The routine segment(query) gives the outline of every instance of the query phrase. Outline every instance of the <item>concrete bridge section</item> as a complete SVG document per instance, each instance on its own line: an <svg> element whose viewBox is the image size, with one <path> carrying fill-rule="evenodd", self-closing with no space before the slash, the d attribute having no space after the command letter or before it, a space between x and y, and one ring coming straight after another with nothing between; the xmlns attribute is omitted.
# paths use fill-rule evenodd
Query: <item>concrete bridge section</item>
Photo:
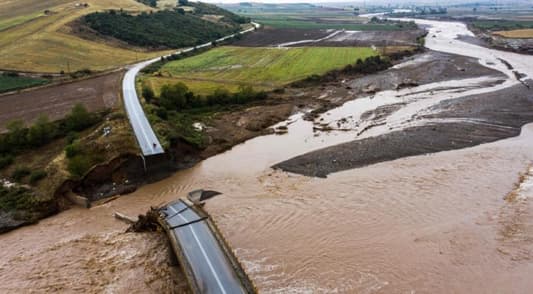
<svg viewBox="0 0 533 294"><path fill-rule="evenodd" d="M214 225L205 213L183 200L179 200L160 208L160 222L169 236L173 248L187 277L190 286L194 293L220 293L224 294L255 293L256 291L253 285L246 275L230 249Z"/></svg>

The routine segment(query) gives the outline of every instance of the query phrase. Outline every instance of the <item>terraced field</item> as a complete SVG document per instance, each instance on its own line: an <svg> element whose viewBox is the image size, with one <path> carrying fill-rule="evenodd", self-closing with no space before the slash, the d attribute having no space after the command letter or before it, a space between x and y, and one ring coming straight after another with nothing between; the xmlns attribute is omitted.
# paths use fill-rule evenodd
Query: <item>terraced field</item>
<svg viewBox="0 0 533 294"><path fill-rule="evenodd" d="M312 47L290 48L257 48L228 46L217 48L196 56L167 63L161 70L162 77L150 76L148 80L156 91L163 84L181 81L188 85L193 91L199 94L208 94L218 87L224 87L231 91L236 89L241 84L251 85L257 89L272 89L309 76L315 74L322 74L330 70L343 67L348 64L354 64L358 59L362 59L379 54L372 49L365 47Z"/></svg>
<svg viewBox="0 0 533 294"><path fill-rule="evenodd" d="M133 0L87 0L88 7L77 5L78 1L62 0L47 0L41 1L27 0L0 2L0 69L40 72L46 72L73 71L85 68L96 70L104 70L162 54L162 52L138 52L128 49L115 47L101 42L82 39L69 33L68 23L84 15L97 11L112 9L123 9L129 11L147 11L152 9Z"/></svg>

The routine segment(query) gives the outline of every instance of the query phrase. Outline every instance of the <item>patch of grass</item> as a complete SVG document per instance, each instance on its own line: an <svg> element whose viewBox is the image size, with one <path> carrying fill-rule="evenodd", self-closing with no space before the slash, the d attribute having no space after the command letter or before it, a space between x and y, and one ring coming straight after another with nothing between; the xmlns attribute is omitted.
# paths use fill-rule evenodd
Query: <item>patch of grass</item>
<svg viewBox="0 0 533 294"><path fill-rule="evenodd" d="M493 34L501 36L507 38L522 38L526 39L533 38L533 29L518 29L520 30L501 31L497 31L493 33Z"/></svg>
<svg viewBox="0 0 533 294"><path fill-rule="evenodd" d="M224 88L232 92L236 92L242 83L237 81L238 82L222 81L219 82L215 81L203 81L190 79L186 79L178 77L165 77L151 76L144 79L149 86L153 89L156 96L159 96L161 87L166 84L174 84L178 82L184 82L195 94L204 95L208 95L213 93L216 89L220 88ZM271 87L260 85L254 85L254 89L259 90L269 90Z"/></svg>
<svg viewBox="0 0 533 294"><path fill-rule="evenodd" d="M6 13L11 17L28 17L33 14L42 12L47 9L51 11L51 14L21 23L3 30L0 36L0 68L14 70L57 73L63 71L68 73L87 68L94 70L105 70L140 60L162 55L169 51L149 52L138 52L128 49L115 47L104 43L83 39L71 34L67 24L85 15L93 12L111 9L139 12L152 10L151 8L135 1L127 0L88 0L89 7L85 8L75 6L76 1L52 0L43 1L25 0L16 1L0 1L0 15L6 9Z"/></svg>
<svg viewBox="0 0 533 294"><path fill-rule="evenodd" d="M13 17L12 18L0 19L0 31L2 31L14 26L24 23L42 16L45 14L38 12L37 13L33 13L31 14Z"/></svg>
<svg viewBox="0 0 533 294"><path fill-rule="evenodd" d="M293 12L274 14L254 14L252 18L263 25L275 28L306 29L340 29L364 31L394 31L412 29L416 28L415 24L407 22L402 22L382 20L375 18L369 22L367 18L358 18L346 11L338 11L335 13L321 11L313 13L297 13Z"/></svg>
<svg viewBox="0 0 533 294"><path fill-rule="evenodd" d="M19 182L24 178L29 175L31 174L31 170L27 167L20 166L15 169L12 174L11 177L14 181Z"/></svg>
<svg viewBox="0 0 533 294"><path fill-rule="evenodd" d="M295 20L289 18L285 19L261 19L261 24L275 28L307 29L335 29L342 30L340 29L363 31L395 31L404 30L403 27L396 24L363 24L351 23L319 22L303 20Z"/></svg>
<svg viewBox="0 0 533 294"><path fill-rule="evenodd" d="M14 159L15 158L11 155L1 155L0 158L0 170L6 167L7 167L13 163Z"/></svg>
<svg viewBox="0 0 533 294"><path fill-rule="evenodd" d="M0 211L28 210L33 209L35 204L35 198L33 194L30 190L23 187L15 187L7 188L1 185L0 186Z"/></svg>
<svg viewBox="0 0 533 294"><path fill-rule="evenodd" d="M20 76L15 76L4 74L0 75L0 93L11 91L42 85L49 83L49 80L26 77Z"/></svg>
<svg viewBox="0 0 533 294"><path fill-rule="evenodd" d="M43 170L37 170L30 173L29 183L33 185L35 184L46 177L47 176L47 172Z"/></svg>
<svg viewBox="0 0 533 294"><path fill-rule="evenodd" d="M500 20L484 20L482 21L475 21L471 24L476 28L484 30L497 31L517 30L520 29L528 29L533 28L533 21L522 21Z"/></svg>
<svg viewBox="0 0 533 294"><path fill-rule="evenodd" d="M314 47L292 48L257 48L228 46L217 48L193 57L167 63L161 70L164 76L169 76L173 79L178 79L182 81L194 92L205 92L205 88L214 89L222 85L227 88L235 88L239 85L250 85L257 89L272 89L307 77L314 74L323 74L331 70L341 68L349 64L353 64L359 59L365 59L379 54L371 48L343 47ZM158 96L159 94L159 86L163 84L158 78L148 80Z"/></svg>

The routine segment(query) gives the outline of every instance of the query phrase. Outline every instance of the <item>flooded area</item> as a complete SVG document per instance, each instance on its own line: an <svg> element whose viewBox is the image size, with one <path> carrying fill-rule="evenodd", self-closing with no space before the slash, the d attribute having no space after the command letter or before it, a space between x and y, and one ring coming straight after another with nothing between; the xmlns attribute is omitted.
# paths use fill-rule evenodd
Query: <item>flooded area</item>
<svg viewBox="0 0 533 294"><path fill-rule="evenodd" d="M533 124L524 125L519 136L469 148L409 157L330 174L325 178L307 177L271 169L272 165L299 155L326 147L437 121L429 115L439 111L435 106L443 101L488 93L520 85L513 71L520 71L522 81L533 76L533 57L492 50L455 40L456 35L470 35L463 24L428 21L419 22L430 27L426 45L429 49L479 58L480 63L502 73L504 77L493 75L425 84L404 89L384 91L349 102L310 121L302 120L303 114L297 114L282 124L287 126L288 134L257 137L155 184L144 186L134 193L91 209L71 209L33 225L0 236L0 292L34 291L43 292L55 290L74 292L162 293L182 283L172 280L172 268L167 265L168 249L161 235L123 233L127 226L113 218L114 211L136 215L199 188L216 190L225 194L209 200L206 206L261 293L527 293L533 286L533 208L532 204ZM394 105L383 117L368 113L378 108ZM332 131L316 131L317 125L328 126Z"/></svg>

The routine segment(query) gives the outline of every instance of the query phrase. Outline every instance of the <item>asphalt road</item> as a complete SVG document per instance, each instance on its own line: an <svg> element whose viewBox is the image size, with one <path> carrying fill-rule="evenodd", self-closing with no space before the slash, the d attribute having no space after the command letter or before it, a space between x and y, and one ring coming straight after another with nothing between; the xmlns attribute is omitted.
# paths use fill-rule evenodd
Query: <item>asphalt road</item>
<svg viewBox="0 0 533 294"><path fill-rule="evenodd" d="M135 85L135 78L139 71L144 67L160 59L158 58L151 60L142 62L135 65L125 74L122 85L124 102L127 114L135 134L138 143L142 151L143 155L147 156L164 153L164 151L149 122L143 110L136 92Z"/></svg>
<svg viewBox="0 0 533 294"><path fill-rule="evenodd" d="M127 114L135 134L138 143L144 156L148 156L152 155L161 154L165 152L153 130L144 112L139 100L135 87L135 80L136 76L141 69L161 59L160 57L149 60L141 62L132 66L127 72L124 77L122 86L124 102ZM229 35L219 39L215 42L221 42L233 37L238 34L244 34L253 31L254 27L235 34ZM180 54L192 51L196 48L188 48L177 52L174 54ZM195 47L198 48L202 48L212 46L212 42L209 42ZM252 22L253 26L258 28L260 25Z"/></svg>
<svg viewBox="0 0 533 294"><path fill-rule="evenodd" d="M167 216L165 220L170 227L174 227L192 222L193 223L172 229L171 231L182 248L183 253L191 268L197 285L201 293L216 293L229 294L246 293L229 261L226 257L222 249L204 220L196 222L193 222L202 219L194 210L188 208L186 204L181 201L177 201L169 205L162 210Z"/></svg>

